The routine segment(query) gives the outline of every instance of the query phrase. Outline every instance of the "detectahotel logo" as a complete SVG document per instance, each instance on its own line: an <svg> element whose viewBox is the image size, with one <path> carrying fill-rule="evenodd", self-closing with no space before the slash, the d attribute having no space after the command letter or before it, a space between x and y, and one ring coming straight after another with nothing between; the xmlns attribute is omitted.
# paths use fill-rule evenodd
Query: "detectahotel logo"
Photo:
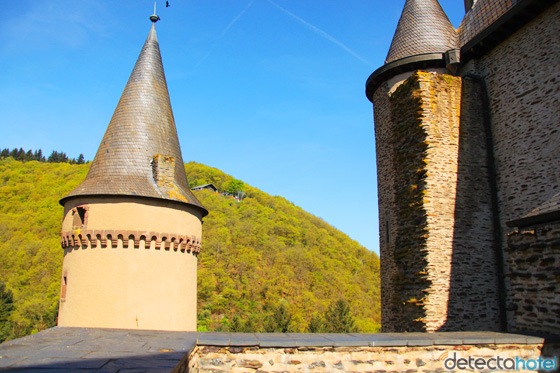
<svg viewBox="0 0 560 373"><path fill-rule="evenodd" d="M518 357L503 358L499 356L489 357L471 357L473 356L463 357L459 356L454 351L450 356L449 352L443 352L438 359L444 361L444 367L448 370L454 370L456 369L477 371L484 370L516 371L521 370L555 371L557 368L557 358L547 358L539 357L536 359L526 359Z"/></svg>

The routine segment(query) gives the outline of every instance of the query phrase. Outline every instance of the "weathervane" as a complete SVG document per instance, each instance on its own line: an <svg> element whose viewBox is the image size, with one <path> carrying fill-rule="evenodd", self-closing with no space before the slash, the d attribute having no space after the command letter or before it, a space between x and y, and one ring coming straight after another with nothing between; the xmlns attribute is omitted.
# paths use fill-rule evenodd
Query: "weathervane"
<svg viewBox="0 0 560 373"><path fill-rule="evenodd" d="M160 21L160 17L156 15L156 2L154 2L154 14L150 16L150 20L154 23L156 23L159 19Z"/></svg>

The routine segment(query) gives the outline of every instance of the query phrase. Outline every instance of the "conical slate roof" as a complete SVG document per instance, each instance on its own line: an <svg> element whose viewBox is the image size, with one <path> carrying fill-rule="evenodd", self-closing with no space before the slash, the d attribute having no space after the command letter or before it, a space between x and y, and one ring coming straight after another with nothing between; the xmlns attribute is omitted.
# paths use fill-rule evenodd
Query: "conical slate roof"
<svg viewBox="0 0 560 373"><path fill-rule="evenodd" d="M447 17L437 0L406 0L405 5L394 36L385 62L389 63L396 60L417 55L432 53L443 53L451 49L457 48L458 34Z"/></svg>
<svg viewBox="0 0 560 373"><path fill-rule="evenodd" d="M112 195L147 197L175 201L193 205L203 210L203 216L208 213L189 189L168 92L155 27L155 20L111 120L85 180L60 201L62 205L68 198L79 196Z"/></svg>

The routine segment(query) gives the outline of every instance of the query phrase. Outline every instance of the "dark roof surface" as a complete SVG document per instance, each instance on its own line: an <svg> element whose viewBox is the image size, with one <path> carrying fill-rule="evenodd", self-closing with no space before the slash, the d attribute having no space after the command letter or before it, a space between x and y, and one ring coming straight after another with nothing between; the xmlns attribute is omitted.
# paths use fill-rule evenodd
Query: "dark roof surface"
<svg viewBox="0 0 560 373"><path fill-rule="evenodd" d="M386 63L412 56L431 53L443 53L447 51L458 47L458 34L445 14L437 0L406 0L405 5L394 36L386 59Z"/></svg>
<svg viewBox="0 0 560 373"><path fill-rule="evenodd" d="M170 200L189 204L202 209L205 216L207 212L202 205L194 196L189 188L186 176L170 101L154 23L114 113L85 180L76 188L61 200L61 204L70 197L90 195L117 195L136 196ZM159 154L175 158L174 173L172 183L168 183L164 186L158 186L154 179L152 167L153 157Z"/></svg>
<svg viewBox="0 0 560 373"><path fill-rule="evenodd" d="M477 0L469 11L465 15L459 28L460 41L459 42L461 47L489 26L501 16L507 12L518 0L502 0L498 1L494 0Z"/></svg>
<svg viewBox="0 0 560 373"><path fill-rule="evenodd" d="M217 186L216 188L212 183L209 184L199 185L192 188L192 190L195 190L202 189L210 187L216 190L218 190Z"/></svg>
<svg viewBox="0 0 560 373"><path fill-rule="evenodd" d="M5 342L0 344L0 371L23 372L93 372L113 373L124 372L170 372L195 348L199 332L182 332L147 330L110 329L67 327L54 327L26 337Z"/></svg>
<svg viewBox="0 0 560 373"><path fill-rule="evenodd" d="M511 227L522 227L531 225L544 223L557 220L560 220L560 192L536 208L528 214L519 219L512 220L507 222L507 225Z"/></svg>

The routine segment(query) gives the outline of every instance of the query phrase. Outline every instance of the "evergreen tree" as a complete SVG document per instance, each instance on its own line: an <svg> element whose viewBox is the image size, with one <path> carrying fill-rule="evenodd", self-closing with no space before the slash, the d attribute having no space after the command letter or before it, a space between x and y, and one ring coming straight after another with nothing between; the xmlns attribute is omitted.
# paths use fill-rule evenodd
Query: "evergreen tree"
<svg viewBox="0 0 560 373"><path fill-rule="evenodd" d="M23 161L25 158L25 152L22 147L18 151L15 159L19 161Z"/></svg>
<svg viewBox="0 0 560 373"><path fill-rule="evenodd" d="M49 157L47 158L47 162L52 163L57 163L59 158L58 153L58 152L53 150L53 151Z"/></svg>
<svg viewBox="0 0 560 373"><path fill-rule="evenodd" d="M323 318L320 314L316 313L314 313L311 318L308 325L308 332L311 333L321 333L325 332L325 322Z"/></svg>
<svg viewBox="0 0 560 373"><path fill-rule="evenodd" d="M24 158L25 161L30 161L34 160L34 156L32 150L28 150L25 155Z"/></svg>
<svg viewBox="0 0 560 373"><path fill-rule="evenodd" d="M285 333L291 331L291 325L292 315L283 303L278 306L273 307L273 313L269 318L266 324L265 328L266 332L278 332Z"/></svg>
<svg viewBox="0 0 560 373"><path fill-rule="evenodd" d="M325 313L324 317L325 321L326 331L332 333L346 333L354 331L354 318L352 317L350 307L347 301L343 299L339 299L338 301L332 302L328 309Z"/></svg>
<svg viewBox="0 0 560 373"><path fill-rule="evenodd" d="M14 308L13 301L13 295L11 290L7 289L4 282L0 282L0 343L4 341L9 337L11 332L11 328L10 315Z"/></svg>
<svg viewBox="0 0 560 373"><path fill-rule="evenodd" d="M6 148L2 150L0 154L0 158L2 159L6 158L10 156L10 150L7 148Z"/></svg>
<svg viewBox="0 0 560 373"><path fill-rule="evenodd" d="M67 155L65 154L67 153L61 152L53 151L49 157L48 156L47 162L52 163L69 163L69 160Z"/></svg>
<svg viewBox="0 0 560 373"><path fill-rule="evenodd" d="M80 154L77 160L77 164L83 164L85 163L84 156L83 154Z"/></svg>
<svg viewBox="0 0 560 373"><path fill-rule="evenodd" d="M37 161L41 162L45 162L45 158L42 153L42 151L41 149L34 151L34 159Z"/></svg>

